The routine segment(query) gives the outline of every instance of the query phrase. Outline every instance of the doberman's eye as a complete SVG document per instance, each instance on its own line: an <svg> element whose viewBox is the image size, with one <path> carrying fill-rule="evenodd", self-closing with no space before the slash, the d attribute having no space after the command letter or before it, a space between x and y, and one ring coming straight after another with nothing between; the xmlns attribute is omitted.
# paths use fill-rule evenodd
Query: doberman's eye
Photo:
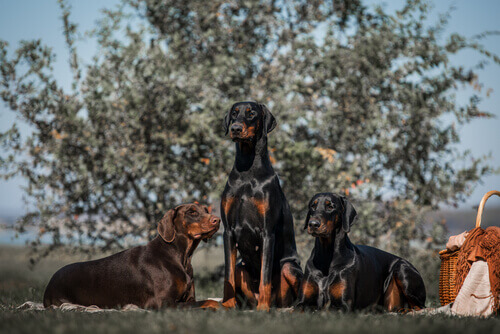
<svg viewBox="0 0 500 334"><path fill-rule="evenodd" d="M237 116L237 112L236 111L232 111L231 115L233 117L231 118L236 118Z"/></svg>
<svg viewBox="0 0 500 334"><path fill-rule="evenodd" d="M325 205L326 209L329 210L333 210L334 208L333 204L331 202L327 202Z"/></svg>
<svg viewBox="0 0 500 334"><path fill-rule="evenodd" d="M249 117L253 117L256 116L257 112L256 114L256 111L252 110L249 112Z"/></svg>

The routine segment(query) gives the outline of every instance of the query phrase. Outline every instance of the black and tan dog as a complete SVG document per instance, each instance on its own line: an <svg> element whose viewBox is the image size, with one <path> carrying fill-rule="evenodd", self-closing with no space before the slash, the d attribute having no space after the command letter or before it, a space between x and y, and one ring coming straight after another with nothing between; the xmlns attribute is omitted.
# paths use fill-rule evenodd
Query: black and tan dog
<svg viewBox="0 0 500 334"><path fill-rule="evenodd" d="M405 308L418 309L425 307L426 293L424 283L420 275L413 265L406 260L375 248L366 246L356 246L351 243L347 235L356 216L356 211L350 202L344 197L331 193L321 193L315 195L310 202L307 216L304 227L312 236L316 237L315 246L307 263L298 299L295 306L299 308L312 308L317 309L330 308L346 311L368 308L383 308L390 311L399 311Z"/></svg>
<svg viewBox="0 0 500 334"><path fill-rule="evenodd" d="M275 119L265 105L252 102L239 102L232 106L225 118L225 130L236 144L236 155L235 162L222 195L221 214L224 226L225 274L223 306L228 307L235 307L239 301L244 300L251 306L257 306L257 310L268 310L271 306L286 307L291 306L297 295L302 273L296 250L293 221L289 206L280 186L279 180L270 162L267 144L267 135L276 125ZM236 266L237 249L243 260Z"/></svg>
<svg viewBox="0 0 500 334"><path fill-rule="evenodd" d="M191 257L201 240L210 238L219 228L220 218L210 214L206 206L194 203L182 205L168 211L158 224L158 236L146 245L133 248L99 260L71 264L62 268L54 274L45 291L44 298L44 306L59 306L63 303L71 303L87 306L94 305L104 308L118 307L133 304L143 308L154 308L182 306L217 309L221 304L210 300L196 302Z"/></svg>

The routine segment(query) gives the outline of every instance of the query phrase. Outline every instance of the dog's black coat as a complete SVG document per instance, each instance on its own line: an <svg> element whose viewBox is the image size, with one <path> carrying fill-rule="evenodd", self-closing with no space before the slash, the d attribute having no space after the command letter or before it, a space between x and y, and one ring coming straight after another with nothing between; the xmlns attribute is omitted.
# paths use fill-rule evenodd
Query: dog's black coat
<svg viewBox="0 0 500 334"><path fill-rule="evenodd" d="M424 283L420 275L413 265L406 260L394 255L369 246L356 246L352 244L347 235L356 216L356 211L350 202L344 197L331 193L321 193L316 195L311 199L304 228L316 238L314 248L306 265L304 277L295 307L304 308L308 307L318 309L328 307L345 311L379 307L392 311L398 311L405 308L418 309L425 307L426 293Z"/></svg>
<svg viewBox="0 0 500 334"><path fill-rule="evenodd" d="M260 309L265 310L274 305L285 307L291 305L296 297L302 275L296 248L292 217L288 203L280 186L279 180L270 162L267 144L267 135L276 125L275 118L264 105L253 102L240 102L233 105L226 116L224 122L226 133L230 132L232 140L236 142L236 155L235 162L222 195L221 216L224 226L225 271L224 302L225 307L234 307L238 300L245 299L247 303ZM236 266L236 249L240 254L243 261Z"/></svg>

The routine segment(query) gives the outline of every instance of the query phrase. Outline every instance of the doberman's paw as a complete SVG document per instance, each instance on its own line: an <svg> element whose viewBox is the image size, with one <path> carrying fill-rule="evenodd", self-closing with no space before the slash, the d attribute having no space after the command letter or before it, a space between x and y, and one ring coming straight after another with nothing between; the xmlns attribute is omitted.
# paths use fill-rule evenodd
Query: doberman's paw
<svg viewBox="0 0 500 334"><path fill-rule="evenodd" d="M222 306L227 309L231 308L235 308L236 306L236 299L234 298L232 298L222 303Z"/></svg>
<svg viewBox="0 0 500 334"><path fill-rule="evenodd" d="M258 310L256 311L264 311L269 312L270 308L270 306L266 304L258 304L256 309Z"/></svg>
<svg viewBox="0 0 500 334"><path fill-rule="evenodd" d="M213 300L206 300L201 307L203 309L211 310L214 311L218 310L221 306L221 304L220 303Z"/></svg>

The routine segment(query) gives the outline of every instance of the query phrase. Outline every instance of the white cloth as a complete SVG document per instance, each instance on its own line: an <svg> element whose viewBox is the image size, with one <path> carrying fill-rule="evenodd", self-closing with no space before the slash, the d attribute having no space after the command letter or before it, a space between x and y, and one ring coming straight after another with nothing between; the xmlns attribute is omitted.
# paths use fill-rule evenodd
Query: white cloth
<svg viewBox="0 0 500 334"><path fill-rule="evenodd" d="M74 304L68 303L64 303L58 307L54 306L51 306L47 308L44 308L43 304L30 301L28 301L17 307L18 310L27 310L32 311L34 310L41 311L49 309L58 309L62 311L73 311L93 313L100 312L105 312L128 311L135 311L148 312L147 310L139 308L138 306L131 304L126 304L123 308L119 309L103 309L98 307L94 305L90 306L85 306Z"/></svg>
<svg viewBox="0 0 500 334"><path fill-rule="evenodd" d="M492 314L494 305L489 278L488 264L484 261L475 261L472 265L468 274L452 306L451 310L453 314L469 316L479 316L486 317Z"/></svg>
<svg viewBox="0 0 500 334"><path fill-rule="evenodd" d="M90 306L84 306L76 304L64 303L58 307L52 306L45 308L42 303L38 303L30 301L28 301L17 307L18 310L28 310L32 311L35 310L58 309L64 311L74 311L94 313L97 312L103 312L126 311L137 311L148 312L148 310L142 309L137 306L133 304L128 304L121 308L117 308L107 309L100 308L94 305ZM222 302L222 298L208 298L208 300L212 300L218 302Z"/></svg>
<svg viewBox="0 0 500 334"><path fill-rule="evenodd" d="M448 241L446 245L446 248L451 251L454 251L462 247L464 243L467 236L468 236L468 232L466 231L464 231L464 232L458 235L450 236Z"/></svg>

